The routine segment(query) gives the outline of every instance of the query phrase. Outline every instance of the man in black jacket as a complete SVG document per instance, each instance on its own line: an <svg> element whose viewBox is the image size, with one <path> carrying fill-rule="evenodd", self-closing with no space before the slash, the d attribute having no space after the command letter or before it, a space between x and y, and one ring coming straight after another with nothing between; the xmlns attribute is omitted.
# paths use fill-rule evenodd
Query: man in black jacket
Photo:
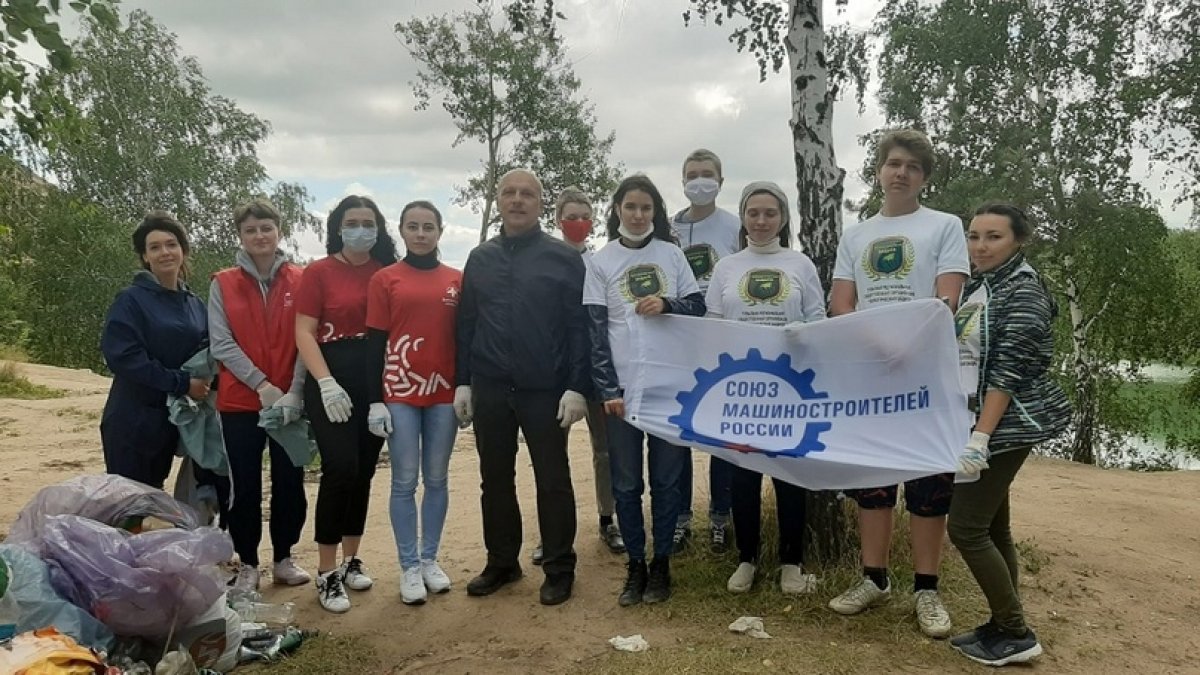
<svg viewBox="0 0 1200 675"><path fill-rule="evenodd" d="M455 413L464 425L473 420L482 481L481 507L488 559L484 571L468 584L468 595L486 596L522 576L518 560L523 535L514 479L518 430L524 435L534 468L539 522L544 552L543 568L546 578L540 592L541 603L551 605L566 601L571 595L576 557L573 547L576 530L576 511L567 453L567 437L570 425L584 417L589 384L586 317L582 305L583 261L574 249L544 233L537 222L542 212L542 186L530 171L513 170L501 177L496 191L502 232L472 251L466 263L457 323L457 351Z"/></svg>

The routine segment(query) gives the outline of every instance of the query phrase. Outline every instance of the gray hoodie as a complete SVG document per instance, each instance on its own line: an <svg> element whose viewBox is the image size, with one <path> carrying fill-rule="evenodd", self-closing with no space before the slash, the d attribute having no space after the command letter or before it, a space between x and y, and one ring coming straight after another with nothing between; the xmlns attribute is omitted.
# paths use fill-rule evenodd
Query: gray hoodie
<svg viewBox="0 0 1200 675"><path fill-rule="evenodd" d="M265 374L252 362L233 337L224 306L219 283L215 279L210 286L208 305L208 313L210 348L212 354L234 377L256 391L267 379ZM257 280L265 302L270 285L279 269L288 260L282 251L276 251L274 264L266 277L260 276L250 255L243 249L238 251L235 264ZM297 358L292 382L286 392L301 395L306 373L302 360Z"/></svg>

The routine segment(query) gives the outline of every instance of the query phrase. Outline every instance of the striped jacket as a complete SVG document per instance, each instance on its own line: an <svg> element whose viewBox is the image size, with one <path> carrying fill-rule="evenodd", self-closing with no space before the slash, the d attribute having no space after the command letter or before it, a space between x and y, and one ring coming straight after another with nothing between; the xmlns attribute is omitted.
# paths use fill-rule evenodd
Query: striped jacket
<svg viewBox="0 0 1200 675"><path fill-rule="evenodd" d="M992 435L989 448L993 454L1036 444L1058 436L1068 427L1071 415L1070 401L1048 373L1053 354L1052 320L1058 311L1054 300L1042 284L1035 270L1025 262L1023 253L1018 253L999 267L987 272L974 274L965 286L962 297L967 298L983 285L988 296L980 317L981 334L980 373L977 396L981 403L987 390L996 389L1009 393L1012 400Z"/></svg>

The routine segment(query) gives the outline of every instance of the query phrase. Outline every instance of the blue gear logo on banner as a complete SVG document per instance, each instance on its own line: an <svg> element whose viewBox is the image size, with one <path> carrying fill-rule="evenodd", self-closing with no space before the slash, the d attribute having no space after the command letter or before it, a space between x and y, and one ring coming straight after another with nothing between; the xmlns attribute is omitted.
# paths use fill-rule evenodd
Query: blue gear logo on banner
<svg viewBox="0 0 1200 675"><path fill-rule="evenodd" d="M787 400L817 400L830 398L828 392L815 391L813 385L816 375L812 369L794 370L790 354L783 354L774 360L765 359L758 349L750 349L744 359L736 359L726 352L718 355L718 366L711 371L700 369L694 371L695 387L674 396L681 406L681 413L669 417L667 421L680 429L680 438L684 441L773 457L783 456L800 457L826 449L819 436L832 428L831 422L804 422L802 435L796 442L797 418L785 414L795 405L787 405ZM759 437L768 444L784 442L786 447L764 448L755 443L732 441L729 437ZM707 428L715 424L717 429L700 430L698 426Z"/></svg>

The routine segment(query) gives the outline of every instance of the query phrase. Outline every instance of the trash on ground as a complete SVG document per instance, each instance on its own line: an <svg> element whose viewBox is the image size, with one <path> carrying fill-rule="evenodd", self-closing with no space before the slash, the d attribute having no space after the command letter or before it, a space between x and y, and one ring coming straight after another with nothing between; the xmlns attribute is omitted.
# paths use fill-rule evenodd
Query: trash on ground
<svg viewBox="0 0 1200 675"><path fill-rule="evenodd" d="M0 650L0 673L53 673L57 675L94 675L104 672L104 665L96 653L76 643L74 639L51 628L46 628L18 634Z"/></svg>
<svg viewBox="0 0 1200 675"><path fill-rule="evenodd" d="M636 653L645 651L650 648L648 643L640 633L626 637L622 636L617 636L609 639L609 642L616 650Z"/></svg>
<svg viewBox="0 0 1200 675"><path fill-rule="evenodd" d="M0 626L12 620L14 633L21 633L50 626L84 646L101 651L111 650L115 636L105 625L88 613L60 596L52 585L50 569L42 559L22 548L5 543L0 545L0 558L8 576L7 588L0 588ZM15 618L7 614L15 610Z"/></svg>
<svg viewBox="0 0 1200 675"><path fill-rule="evenodd" d="M732 632L748 635L755 638L768 639L772 637L764 629L763 619L761 617L743 616L729 625L728 629Z"/></svg>

